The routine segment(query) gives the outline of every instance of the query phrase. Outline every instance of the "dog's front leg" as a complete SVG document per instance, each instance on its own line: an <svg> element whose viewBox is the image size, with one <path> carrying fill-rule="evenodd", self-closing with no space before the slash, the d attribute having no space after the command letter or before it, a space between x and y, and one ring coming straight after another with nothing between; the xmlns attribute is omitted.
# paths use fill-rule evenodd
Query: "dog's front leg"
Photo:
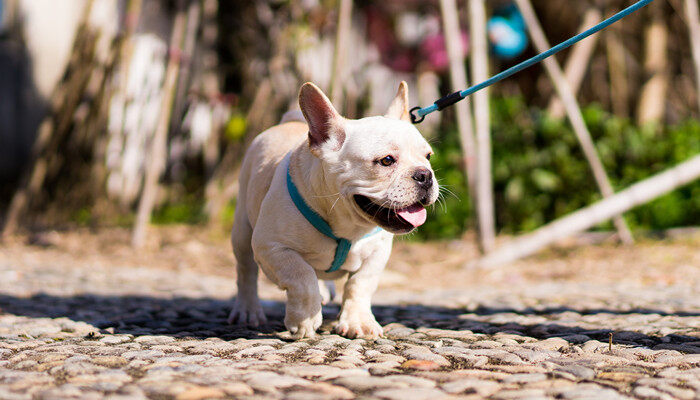
<svg viewBox="0 0 700 400"><path fill-rule="evenodd" d="M260 264L267 276L288 294L284 322L286 327L295 338L314 337L316 331L320 326L322 322L321 304L322 300L318 284L318 278L313 268L295 251L288 248L278 248L266 252L265 261L261 260Z"/></svg>
<svg viewBox="0 0 700 400"><path fill-rule="evenodd" d="M379 279L389 257L390 249L381 249L366 261L358 271L351 273L344 287L342 306L338 323L335 327L334 331L339 334L350 338L363 337L376 338L384 334L381 326L376 320L371 310L371 299L378 285Z"/></svg>

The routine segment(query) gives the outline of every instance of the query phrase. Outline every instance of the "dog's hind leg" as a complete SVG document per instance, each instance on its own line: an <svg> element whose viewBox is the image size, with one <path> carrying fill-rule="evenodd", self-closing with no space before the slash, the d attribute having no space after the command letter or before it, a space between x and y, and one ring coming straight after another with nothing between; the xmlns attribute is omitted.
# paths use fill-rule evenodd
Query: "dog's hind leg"
<svg viewBox="0 0 700 400"><path fill-rule="evenodd" d="M325 305L329 304L335 299L336 295L336 289L335 285L333 281L323 280L319 280L319 290L321 294L322 300L322 304Z"/></svg>
<svg viewBox="0 0 700 400"><path fill-rule="evenodd" d="M244 212L239 213L237 208L231 236L233 251L237 261L237 296L232 310L228 318L228 323L231 324L249 325L254 327L267 322L266 318L259 299L257 290L258 272L258 266L254 260L253 252L251 246L252 229Z"/></svg>

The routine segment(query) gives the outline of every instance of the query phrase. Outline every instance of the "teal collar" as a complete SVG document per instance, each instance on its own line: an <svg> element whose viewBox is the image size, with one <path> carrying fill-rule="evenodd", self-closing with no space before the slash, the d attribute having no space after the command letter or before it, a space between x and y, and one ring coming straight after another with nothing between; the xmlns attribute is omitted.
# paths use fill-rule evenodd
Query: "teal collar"
<svg viewBox="0 0 700 400"><path fill-rule="evenodd" d="M325 272L336 272L346 260L348 254L352 243L347 239L335 236L330 226L321 216L308 206L299 192L291 177L290 168L288 165L287 172L287 186L289 194L296 207L311 225L321 233L337 242L337 245L334 258L330 268ZM368 237L380 232L382 229L378 227L362 238Z"/></svg>

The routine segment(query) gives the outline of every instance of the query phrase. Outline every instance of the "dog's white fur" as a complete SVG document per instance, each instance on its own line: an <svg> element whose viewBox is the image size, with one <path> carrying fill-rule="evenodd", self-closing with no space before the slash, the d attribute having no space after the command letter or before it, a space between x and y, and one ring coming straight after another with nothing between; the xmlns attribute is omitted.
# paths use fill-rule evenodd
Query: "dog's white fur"
<svg viewBox="0 0 700 400"><path fill-rule="evenodd" d="M237 261L238 295L228 321L256 326L266 321L257 293L258 265L267 277L288 293L284 324L296 338L313 337L322 322L320 280L333 280L349 273L344 289L341 312L334 331L349 337L379 337L383 330L372 315L370 302L391 251L393 234L387 230L364 238L378 226L353 200L355 194L363 195L386 207L398 209L416 203L421 195L431 204L436 201L438 194L437 182L422 194L411 174L420 166L433 172L426 156L432 152L429 145L409 121L407 86L403 81L386 115L353 120L341 117L324 94L313 84L307 83L300 89L299 102L307 124L290 115L284 120L293 120L270 128L255 138L245 155L240 175L240 188L231 240ZM286 186L286 176L288 166L294 182L306 203L328 222L336 236L352 240L352 246L346 261L338 272L326 273L334 257L336 242L322 234L307 221L292 202ZM380 165L377 160L391 154L397 161L391 168Z"/></svg>

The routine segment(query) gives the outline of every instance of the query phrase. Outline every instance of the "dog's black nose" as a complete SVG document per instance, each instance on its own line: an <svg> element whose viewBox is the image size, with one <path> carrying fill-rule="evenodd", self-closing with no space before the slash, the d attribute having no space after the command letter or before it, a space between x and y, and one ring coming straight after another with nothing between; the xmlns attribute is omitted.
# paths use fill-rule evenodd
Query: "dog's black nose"
<svg viewBox="0 0 700 400"><path fill-rule="evenodd" d="M424 167L418 167L414 172L412 176L413 179L418 182L418 183L422 188L427 189L431 187L433 183L432 172L428 169Z"/></svg>

